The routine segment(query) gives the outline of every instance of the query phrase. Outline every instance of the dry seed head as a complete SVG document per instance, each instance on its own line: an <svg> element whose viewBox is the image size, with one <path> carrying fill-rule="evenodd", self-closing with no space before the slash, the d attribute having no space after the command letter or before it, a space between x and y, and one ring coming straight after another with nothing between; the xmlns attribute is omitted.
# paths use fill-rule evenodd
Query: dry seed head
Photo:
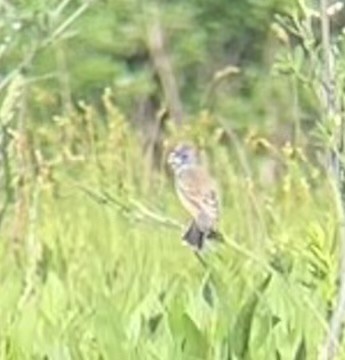
<svg viewBox="0 0 345 360"><path fill-rule="evenodd" d="M287 33L284 28L277 23L273 23L270 28L274 36L285 45L288 45L289 43L289 37Z"/></svg>

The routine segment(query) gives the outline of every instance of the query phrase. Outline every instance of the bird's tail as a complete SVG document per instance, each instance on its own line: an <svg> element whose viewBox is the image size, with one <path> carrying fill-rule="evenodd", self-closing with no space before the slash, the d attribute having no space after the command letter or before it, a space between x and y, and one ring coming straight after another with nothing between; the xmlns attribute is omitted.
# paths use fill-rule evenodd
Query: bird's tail
<svg viewBox="0 0 345 360"><path fill-rule="evenodd" d="M187 242L188 244L194 248L197 248L198 250L202 249L204 244L205 238L205 233L198 228L197 224L193 221L192 221L187 230L183 236L183 240Z"/></svg>
<svg viewBox="0 0 345 360"><path fill-rule="evenodd" d="M201 250L204 246L205 241L208 240L223 242L225 240L224 239L221 233L217 231L213 230L205 232L205 231L200 230L195 221L192 221L187 230L183 236L183 240L185 240L188 244L194 248Z"/></svg>

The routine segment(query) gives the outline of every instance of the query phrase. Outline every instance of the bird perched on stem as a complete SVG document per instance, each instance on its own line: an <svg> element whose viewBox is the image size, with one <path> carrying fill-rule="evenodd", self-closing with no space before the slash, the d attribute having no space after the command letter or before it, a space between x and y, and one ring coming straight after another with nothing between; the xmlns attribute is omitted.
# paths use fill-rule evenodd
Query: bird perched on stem
<svg viewBox="0 0 345 360"><path fill-rule="evenodd" d="M183 238L189 245L199 250L203 248L204 244L207 239L221 239L220 233L216 231L216 228L219 217L219 199L215 182L201 162L197 152L193 146L185 144L180 144L168 155L168 163L172 169L174 174L176 191L180 200L185 208L192 216L192 220Z"/></svg>

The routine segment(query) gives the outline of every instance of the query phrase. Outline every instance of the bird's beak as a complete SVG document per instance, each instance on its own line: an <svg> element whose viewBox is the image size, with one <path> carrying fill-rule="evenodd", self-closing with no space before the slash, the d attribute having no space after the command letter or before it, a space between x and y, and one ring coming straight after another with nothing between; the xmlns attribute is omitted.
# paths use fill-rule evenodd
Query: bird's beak
<svg viewBox="0 0 345 360"><path fill-rule="evenodd" d="M167 162L171 168L175 171L181 164L181 160L174 150L173 153L172 151L168 157Z"/></svg>
<svg viewBox="0 0 345 360"><path fill-rule="evenodd" d="M175 152L171 152L168 157L167 162L170 166L174 164L175 162L176 164L176 156Z"/></svg>

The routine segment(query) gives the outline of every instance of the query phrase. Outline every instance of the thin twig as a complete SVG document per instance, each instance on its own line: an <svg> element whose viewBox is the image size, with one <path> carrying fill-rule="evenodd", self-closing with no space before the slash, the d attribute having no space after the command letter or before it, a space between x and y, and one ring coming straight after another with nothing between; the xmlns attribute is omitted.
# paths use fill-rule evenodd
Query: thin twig
<svg viewBox="0 0 345 360"><path fill-rule="evenodd" d="M43 41L41 46L44 48L45 47L49 45L58 38L62 36L62 35L66 30L73 23L89 8L93 1L94 0L90 0L90 1L84 3L70 16L58 27L55 30L48 38Z"/></svg>
<svg viewBox="0 0 345 360"><path fill-rule="evenodd" d="M174 220L156 211L151 210L137 200L130 199L126 202L122 201L105 191L97 192L85 186L76 183L73 185L98 202L102 204L115 207L119 211L126 217L131 220L140 221L148 220L153 221L161 225L179 229L183 228L181 224Z"/></svg>
<svg viewBox="0 0 345 360"><path fill-rule="evenodd" d="M34 45L26 55L12 71L4 77L0 83L0 91L6 87L11 81L14 77L20 73L32 63L37 54L55 41L59 38L61 38L64 33L91 5L94 0L90 0L82 4L75 12L74 12L59 26L49 35L40 42ZM60 11L62 6L60 4L57 9Z"/></svg>

